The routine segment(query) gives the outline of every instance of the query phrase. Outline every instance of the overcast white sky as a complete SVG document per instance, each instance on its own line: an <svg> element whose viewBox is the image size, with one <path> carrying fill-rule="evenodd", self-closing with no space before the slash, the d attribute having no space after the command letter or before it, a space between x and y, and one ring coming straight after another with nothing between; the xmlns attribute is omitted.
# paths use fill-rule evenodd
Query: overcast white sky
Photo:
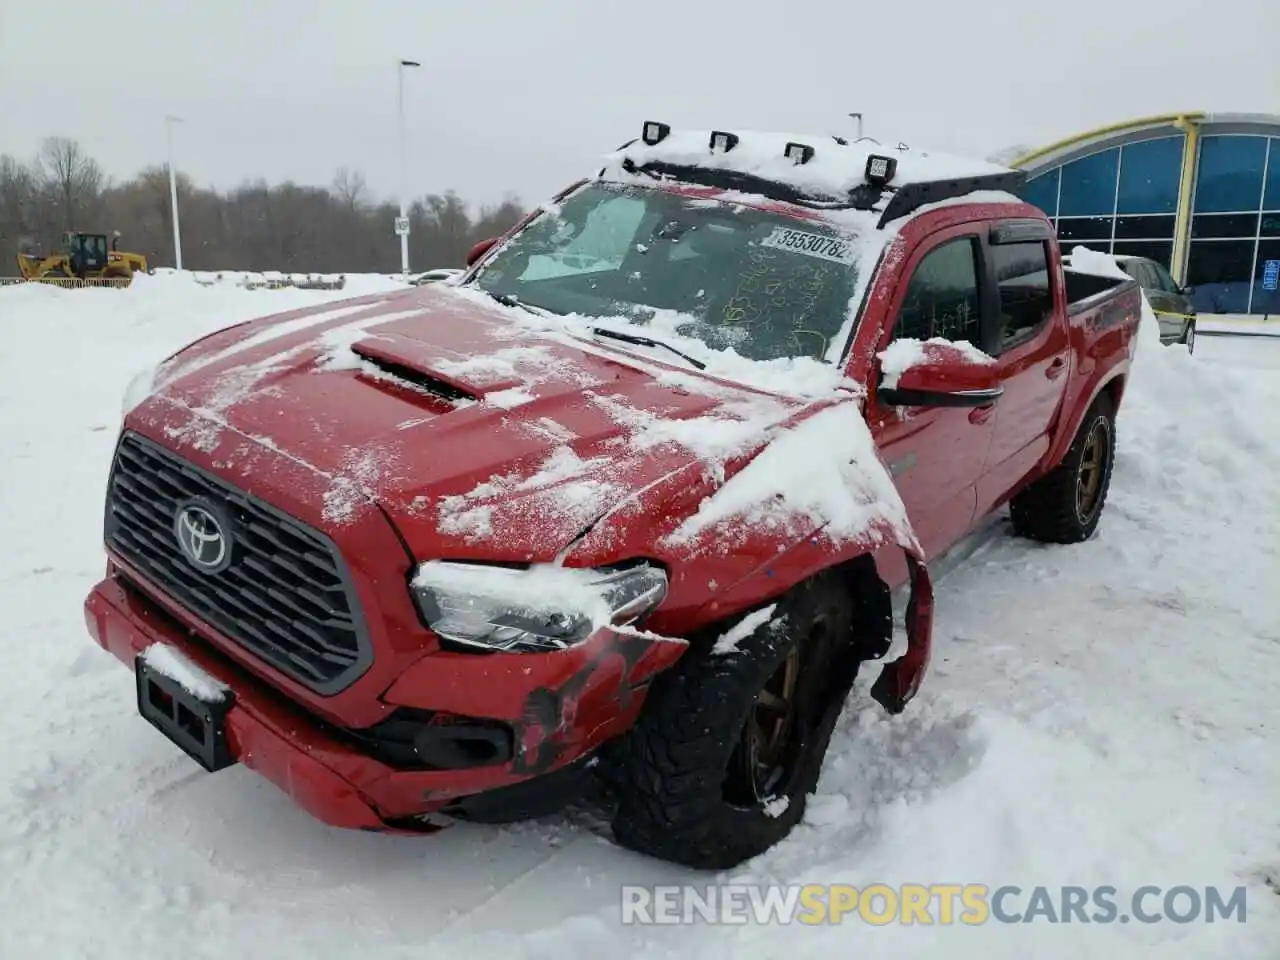
<svg viewBox="0 0 1280 960"><path fill-rule="evenodd" d="M455 188L468 200L493 201L509 190L534 202L591 168L597 157L635 135L647 117L687 126L851 133L848 111L863 111L868 135L983 156L1012 143L1037 143L1126 117L1188 109L1280 112L1280 0L958 0L278 0L133 0L45 8L28 0L0 0L0 151L27 157L46 134L76 136L115 178L165 160L164 114L186 118L176 130L176 164L198 182L226 187L252 177L327 185L340 164L362 169L377 195L396 193L396 63L402 57L423 62L405 78L413 195Z"/></svg>

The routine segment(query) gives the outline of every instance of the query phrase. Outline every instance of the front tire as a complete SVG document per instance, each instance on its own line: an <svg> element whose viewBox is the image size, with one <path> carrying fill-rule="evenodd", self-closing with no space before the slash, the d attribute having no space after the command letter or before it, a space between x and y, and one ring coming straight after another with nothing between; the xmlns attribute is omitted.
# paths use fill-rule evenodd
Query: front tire
<svg viewBox="0 0 1280 960"><path fill-rule="evenodd" d="M1193 355L1194 351L1196 334L1196 324L1193 319L1188 324L1184 333L1182 341L1185 345L1189 355Z"/></svg>
<svg viewBox="0 0 1280 960"><path fill-rule="evenodd" d="M621 743L608 775L617 801L612 827L616 840L626 848L697 869L726 870L765 851L784 838L802 818L808 795L816 786L833 728L858 672L859 656L853 637L853 609L847 585L833 572L800 584L778 602L770 617L728 652L694 648L654 684L639 722Z"/></svg>
<svg viewBox="0 0 1280 960"><path fill-rule="evenodd" d="M1112 475L1116 442L1114 407L1109 397L1104 394L1097 399L1086 414L1077 435L1063 460L1057 467L1016 495L1009 504L1015 534L1038 541L1065 544L1082 542L1093 535L1102 514Z"/></svg>

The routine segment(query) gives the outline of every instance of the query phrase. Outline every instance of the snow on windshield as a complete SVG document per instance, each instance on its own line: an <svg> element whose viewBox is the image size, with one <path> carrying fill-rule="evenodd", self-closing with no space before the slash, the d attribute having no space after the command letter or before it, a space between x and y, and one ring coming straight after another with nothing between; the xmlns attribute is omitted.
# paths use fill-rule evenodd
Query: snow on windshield
<svg viewBox="0 0 1280 960"><path fill-rule="evenodd" d="M743 356L731 347L715 349L691 335L679 333L679 315L659 310L646 325L635 324L622 315L602 317L573 313L562 315L528 313L516 308L502 307L502 318L517 330L536 331L551 341L618 362L620 356L630 354L627 364L650 375L662 382L703 392L715 391L714 382L693 374L683 375L667 365L693 370L693 364L666 349L595 337L596 327L654 337L705 365L706 375L769 392L794 397L819 397L841 387L858 392L858 385L848 380L829 359L805 356L758 360ZM442 367L440 371L470 378L471 372L491 369L490 357L478 357ZM486 295L465 286L450 290L448 295L466 298L483 307L498 306ZM836 351L846 338L849 321L846 317L846 331L832 343Z"/></svg>
<svg viewBox="0 0 1280 960"><path fill-rule="evenodd" d="M753 360L824 356L841 331L862 266L859 235L818 220L803 221L750 206L697 202L675 193L616 184L590 183L560 203L557 213L544 213L497 251L473 281L481 289L552 313L623 318L636 325L656 324L686 335L714 349L730 349Z"/></svg>

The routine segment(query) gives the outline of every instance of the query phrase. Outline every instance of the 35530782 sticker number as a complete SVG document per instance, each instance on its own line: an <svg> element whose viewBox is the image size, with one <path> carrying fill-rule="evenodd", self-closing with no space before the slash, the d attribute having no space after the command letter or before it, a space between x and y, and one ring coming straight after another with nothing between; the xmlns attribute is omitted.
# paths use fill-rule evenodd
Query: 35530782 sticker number
<svg viewBox="0 0 1280 960"><path fill-rule="evenodd" d="M767 237L760 242L763 246L800 253L805 255L850 265L855 260L855 252L851 243L845 239L824 234L809 232L783 227L778 227Z"/></svg>

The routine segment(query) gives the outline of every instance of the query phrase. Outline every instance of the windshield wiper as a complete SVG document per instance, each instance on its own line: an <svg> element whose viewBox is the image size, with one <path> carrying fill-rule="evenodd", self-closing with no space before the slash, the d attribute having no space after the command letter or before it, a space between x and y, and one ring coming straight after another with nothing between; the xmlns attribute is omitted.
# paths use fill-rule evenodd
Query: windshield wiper
<svg viewBox="0 0 1280 960"><path fill-rule="evenodd" d="M542 317L553 316L552 312L545 309L522 301L512 295L496 293L482 287L476 286L480 290L492 299L505 306L518 308Z"/></svg>
<svg viewBox="0 0 1280 960"><path fill-rule="evenodd" d="M595 326L592 330L592 335L610 338L632 344L654 348L659 348L667 350L679 356L694 366L697 370L706 370L706 364L664 342L643 336Z"/></svg>

